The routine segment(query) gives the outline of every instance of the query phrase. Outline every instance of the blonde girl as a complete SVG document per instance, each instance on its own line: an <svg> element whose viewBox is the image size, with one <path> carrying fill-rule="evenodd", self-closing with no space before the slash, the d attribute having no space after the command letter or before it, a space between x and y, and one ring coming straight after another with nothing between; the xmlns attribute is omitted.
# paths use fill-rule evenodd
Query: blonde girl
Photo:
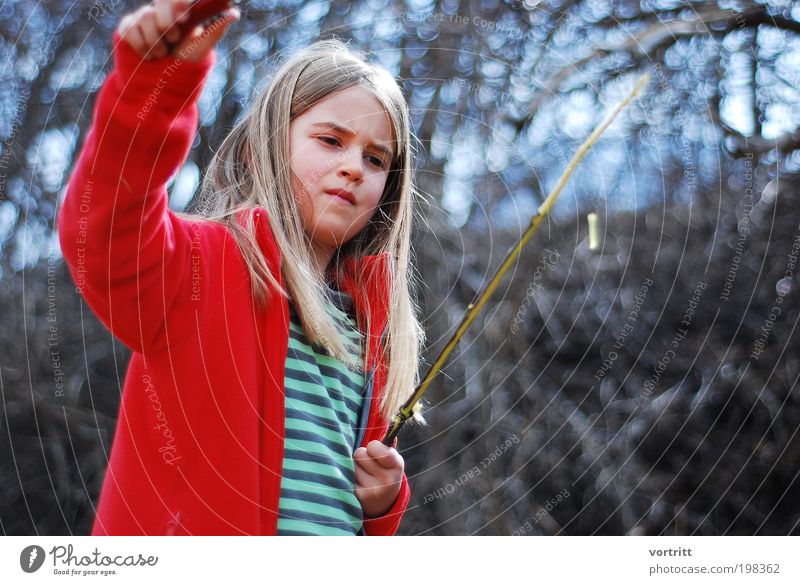
<svg viewBox="0 0 800 585"><path fill-rule="evenodd" d="M380 441L390 418L417 384L417 363L423 335L410 292L412 253L410 243L415 192L412 182L409 112L400 89L392 77L337 40L320 41L288 58L234 126L209 165L199 193L200 217L170 211L166 184L186 160L198 126L198 97L216 59L215 44L241 15L231 8L217 20L183 35L179 28L191 3L186 0L159 0L123 17L114 35L114 66L96 98L93 123L71 176L58 220L61 246L79 291L114 335L133 350L124 386L117 429L92 534L394 534L411 494L400 454Z"/></svg>

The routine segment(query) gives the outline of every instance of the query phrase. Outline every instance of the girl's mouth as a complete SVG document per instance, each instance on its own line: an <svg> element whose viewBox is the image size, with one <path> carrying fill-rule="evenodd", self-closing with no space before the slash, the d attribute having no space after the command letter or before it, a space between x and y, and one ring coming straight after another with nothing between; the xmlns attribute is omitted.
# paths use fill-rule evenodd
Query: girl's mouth
<svg viewBox="0 0 800 585"><path fill-rule="evenodd" d="M336 193L329 192L325 192L325 194L346 204L350 206L354 205L353 204L350 200Z"/></svg>

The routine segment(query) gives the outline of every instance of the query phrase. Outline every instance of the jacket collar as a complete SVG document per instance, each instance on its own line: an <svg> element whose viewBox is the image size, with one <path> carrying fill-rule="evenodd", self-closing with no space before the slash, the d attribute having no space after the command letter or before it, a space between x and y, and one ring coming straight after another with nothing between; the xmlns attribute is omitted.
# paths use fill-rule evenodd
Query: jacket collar
<svg viewBox="0 0 800 585"><path fill-rule="evenodd" d="M370 255L358 258L349 257L342 261L342 270L340 286L343 291L351 295L357 311L362 315L367 315L368 321L366 334L370 336L372 350L367 358L367 369L374 367L377 350L387 329L390 304L390 296L393 279L390 266L390 259L388 251L378 255Z"/></svg>
<svg viewBox="0 0 800 585"><path fill-rule="evenodd" d="M377 348L387 328L391 288L394 284L390 265L390 256L388 252L377 255L369 255L357 258L349 257L342 261L339 283L340 290L350 295L359 314L367 316L368 322L363 333L370 336L372 350L367 358L367 368L374 367ZM253 212L257 241L273 272L280 266L280 253L269 222L267 211L262 208L255 208ZM278 274L278 281L284 285L282 275Z"/></svg>

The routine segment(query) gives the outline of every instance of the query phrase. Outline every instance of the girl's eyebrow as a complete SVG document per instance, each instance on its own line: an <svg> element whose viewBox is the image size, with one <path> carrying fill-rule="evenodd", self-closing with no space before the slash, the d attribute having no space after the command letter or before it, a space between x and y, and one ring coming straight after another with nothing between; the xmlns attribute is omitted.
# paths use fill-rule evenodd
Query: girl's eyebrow
<svg viewBox="0 0 800 585"><path fill-rule="evenodd" d="M355 136L358 134L351 129L342 126L332 121L327 121L323 122L319 122L311 124L313 126L318 126L331 128L345 134ZM370 142L369 145L384 153L390 161L393 157L392 150L381 144Z"/></svg>

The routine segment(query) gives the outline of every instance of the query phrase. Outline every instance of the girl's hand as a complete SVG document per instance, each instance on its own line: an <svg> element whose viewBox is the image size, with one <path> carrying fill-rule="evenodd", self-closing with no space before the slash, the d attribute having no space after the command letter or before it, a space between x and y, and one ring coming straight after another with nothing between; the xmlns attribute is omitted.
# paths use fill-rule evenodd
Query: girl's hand
<svg viewBox="0 0 800 585"><path fill-rule="evenodd" d="M170 55L189 61L203 61L224 34L230 24L239 20L240 14L236 7L225 11L220 19L205 27L199 26L181 38L180 23L186 21L192 0L153 0L153 2L123 17L117 29L120 37L145 59L155 59Z"/></svg>
<svg viewBox="0 0 800 585"><path fill-rule="evenodd" d="M356 485L355 492L357 498L361 504L365 517L378 517L384 515L393 505L400 491L404 469L404 460L394 448L384 445L381 441L373 440L366 447L360 447L354 452Z"/></svg>

